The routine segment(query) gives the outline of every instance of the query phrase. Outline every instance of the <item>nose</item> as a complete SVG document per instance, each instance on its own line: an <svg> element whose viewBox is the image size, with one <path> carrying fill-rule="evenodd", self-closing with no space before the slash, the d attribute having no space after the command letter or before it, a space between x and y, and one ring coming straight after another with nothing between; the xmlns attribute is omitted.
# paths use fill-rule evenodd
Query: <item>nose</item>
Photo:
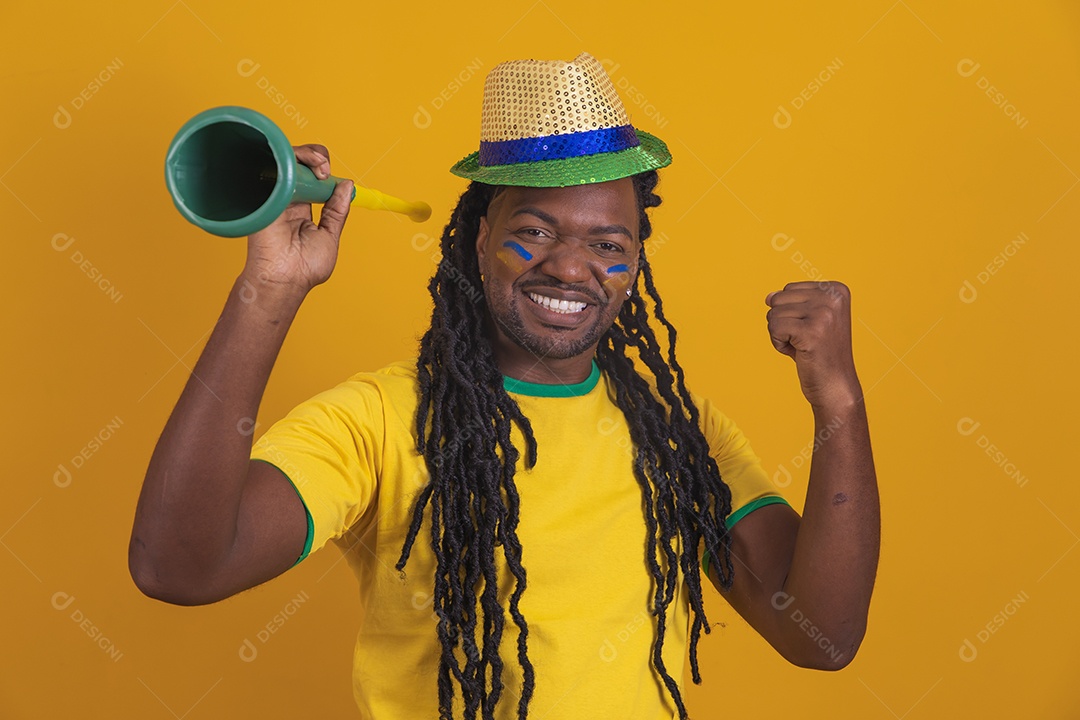
<svg viewBox="0 0 1080 720"><path fill-rule="evenodd" d="M579 284L587 282L592 275L591 260L586 246L573 240L568 242L564 239L560 239L549 246L546 250L539 265L540 271L564 284Z"/></svg>

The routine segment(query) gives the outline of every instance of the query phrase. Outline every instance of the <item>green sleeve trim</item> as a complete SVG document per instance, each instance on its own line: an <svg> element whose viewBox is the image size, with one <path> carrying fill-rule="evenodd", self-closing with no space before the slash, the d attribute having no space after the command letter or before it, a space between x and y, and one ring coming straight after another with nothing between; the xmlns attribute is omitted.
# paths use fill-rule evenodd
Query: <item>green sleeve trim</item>
<svg viewBox="0 0 1080 720"><path fill-rule="evenodd" d="M269 461L258 458L254 458L256 461L263 462L276 468L285 476L296 493L305 511L307 528L305 542L301 555L296 560L291 567L295 567L309 555L313 544L314 534L314 525L312 516L302 495L296 485L287 474L280 467Z"/></svg>
<svg viewBox="0 0 1080 720"><path fill-rule="evenodd" d="M312 516L301 496L301 502L304 506L306 516L307 526L305 544L301 554L293 564L294 567L306 558L310 553L312 548L314 536L314 525Z"/></svg>
<svg viewBox="0 0 1080 720"><path fill-rule="evenodd" d="M729 531L736 523L752 512L762 507L774 504L789 504L784 497L776 495L759 498L743 506L738 510L734 512L727 518L726 525Z"/></svg>
<svg viewBox="0 0 1080 720"><path fill-rule="evenodd" d="M753 501L743 506L728 517L726 524L728 531L740 520L755 510L768 505L777 504L784 504L790 506L788 502L782 496L766 496ZM708 577L710 558L710 554L707 549L702 556L702 568L706 577Z"/></svg>

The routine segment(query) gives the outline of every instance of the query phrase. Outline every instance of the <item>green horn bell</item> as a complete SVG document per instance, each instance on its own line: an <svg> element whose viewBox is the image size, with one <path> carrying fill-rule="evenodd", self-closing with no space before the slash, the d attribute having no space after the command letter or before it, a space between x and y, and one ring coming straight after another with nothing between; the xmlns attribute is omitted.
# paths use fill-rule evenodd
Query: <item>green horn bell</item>
<svg viewBox="0 0 1080 720"><path fill-rule="evenodd" d="M165 165L167 187L179 212L190 222L210 233L225 237L239 237L249 235L268 226L293 202L326 202L342 178L332 177L320 181L308 167L296 161L293 148L282 131L262 113L243 107L223 106L201 112L182 126L169 146ZM431 209L423 202L408 203L367 188L354 188L353 200L360 190L362 206L405 213L416 221L427 220Z"/></svg>

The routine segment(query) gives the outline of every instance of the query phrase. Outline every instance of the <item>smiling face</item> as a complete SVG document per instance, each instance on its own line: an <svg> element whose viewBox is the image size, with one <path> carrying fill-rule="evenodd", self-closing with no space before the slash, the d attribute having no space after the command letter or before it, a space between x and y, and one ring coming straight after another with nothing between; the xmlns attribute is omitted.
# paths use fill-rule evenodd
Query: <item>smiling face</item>
<svg viewBox="0 0 1080 720"><path fill-rule="evenodd" d="M599 340L615 319L637 274L640 247L638 209L632 181L627 178L610 182L560 188L507 187L495 196L481 222L477 240L477 251L487 302L496 326L493 341L497 357L504 366L535 365L538 359L567 360L579 357L591 359Z"/></svg>

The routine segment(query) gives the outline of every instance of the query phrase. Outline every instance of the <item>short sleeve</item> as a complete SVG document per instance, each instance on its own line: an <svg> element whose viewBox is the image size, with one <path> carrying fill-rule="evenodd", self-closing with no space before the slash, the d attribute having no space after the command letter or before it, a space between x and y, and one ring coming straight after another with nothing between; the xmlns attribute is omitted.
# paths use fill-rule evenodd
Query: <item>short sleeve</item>
<svg viewBox="0 0 1080 720"><path fill-rule="evenodd" d="M760 459L754 452L745 436L734 423L707 400L698 400L703 433L710 447L712 457L716 460L721 478L729 486L732 497L732 512L727 518L727 525L729 529L748 514L761 507L771 504L788 502L777 492L776 487L769 479Z"/></svg>
<svg viewBox="0 0 1080 720"><path fill-rule="evenodd" d="M308 513L309 535L304 554L297 562L329 541L342 535L360 518L372 503L377 488L385 429L382 397L376 385L357 376L298 405L283 418L273 424L253 446L250 458L274 465L292 482Z"/></svg>

